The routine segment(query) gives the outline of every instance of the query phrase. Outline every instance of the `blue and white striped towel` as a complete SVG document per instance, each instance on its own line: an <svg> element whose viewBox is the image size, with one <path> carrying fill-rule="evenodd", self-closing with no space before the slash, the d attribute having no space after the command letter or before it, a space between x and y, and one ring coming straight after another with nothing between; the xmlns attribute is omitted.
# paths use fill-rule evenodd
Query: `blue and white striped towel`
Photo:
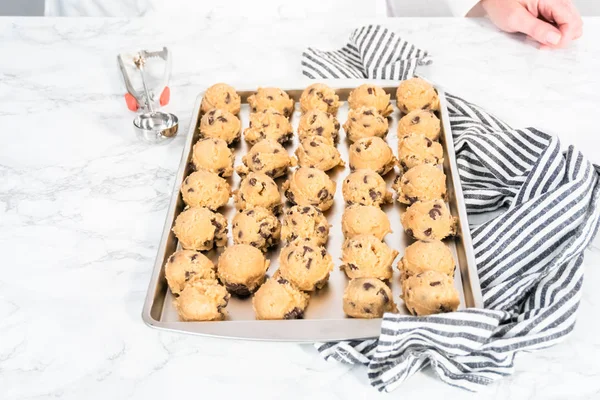
<svg viewBox="0 0 600 400"><path fill-rule="evenodd" d="M573 330L580 298L583 278L583 252L596 233L600 219L598 170L572 147L562 154L557 138L532 128L514 129L480 108L458 97L447 94L458 165L468 213L473 214L502 209L501 214L483 224L470 226L485 309L472 309L424 317L385 314L379 339L316 344L322 356L348 363L367 365L370 383L379 390L391 391L420 369L430 365L441 379L449 384L473 391L513 372L514 357L517 352L537 350L556 344ZM387 29L379 26L365 26L354 31L348 44L339 51L329 52L307 49L302 59L303 73L310 78L352 78L405 79L412 76L417 65L430 62L427 52L417 49Z"/></svg>

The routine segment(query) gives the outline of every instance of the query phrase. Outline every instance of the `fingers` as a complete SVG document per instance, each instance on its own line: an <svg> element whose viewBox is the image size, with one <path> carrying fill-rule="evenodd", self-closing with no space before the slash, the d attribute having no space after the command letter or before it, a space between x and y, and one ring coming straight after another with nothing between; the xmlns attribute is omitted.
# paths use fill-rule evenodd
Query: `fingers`
<svg viewBox="0 0 600 400"><path fill-rule="evenodd" d="M581 37L583 30L583 22L579 13L573 4L570 0L547 0L540 3L540 14L546 18L554 21L561 33L561 40L557 45L557 47L563 47L569 44L571 41Z"/></svg>
<svg viewBox="0 0 600 400"><path fill-rule="evenodd" d="M535 40L545 45L556 46L560 44L563 36L562 32L554 26L535 17L523 7L517 7L512 10L508 23L510 29L527 34Z"/></svg>

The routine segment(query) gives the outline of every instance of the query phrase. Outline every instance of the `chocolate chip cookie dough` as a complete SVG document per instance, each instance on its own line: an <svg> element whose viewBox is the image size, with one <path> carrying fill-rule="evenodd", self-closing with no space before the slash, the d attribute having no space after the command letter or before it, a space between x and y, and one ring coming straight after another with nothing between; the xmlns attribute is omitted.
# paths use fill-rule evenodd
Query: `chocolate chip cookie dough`
<svg viewBox="0 0 600 400"><path fill-rule="evenodd" d="M398 143L398 156L400 165L404 171L422 164L430 164L435 165L442 164L444 160L443 155L443 149L441 144L433 141L424 135L418 134L410 134L401 138Z"/></svg>
<svg viewBox="0 0 600 400"><path fill-rule="evenodd" d="M207 112L201 119L199 130L200 134L200 138L216 138L224 140L230 145L240 139L241 123L237 117L228 111L219 109L214 109Z"/></svg>
<svg viewBox="0 0 600 400"><path fill-rule="evenodd" d="M316 83L307 87L303 92L299 100L302 113L305 113L313 109L317 109L333 115L336 115L340 105L339 98L333 89L322 83Z"/></svg>
<svg viewBox="0 0 600 400"><path fill-rule="evenodd" d="M322 136L313 136L304 138L295 152L299 165L303 167L310 167L319 169L323 171L327 171L338 166L344 166L345 164L341 158L340 154L336 147L332 144L330 140Z"/></svg>
<svg viewBox="0 0 600 400"><path fill-rule="evenodd" d="M456 311L460 303L459 293L454 286L453 279L447 275L436 271L426 271L410 277L403 281L402 286L402 297L408 310L414 315L426 315Z"/></svg>
<svg viewBox="0 0 600 400"><path fill-rule="evenodd" d="M348 206L356 204L363 205L370 205L379 206L392 201L392 193L387 190L386 184L382 177L374 171L367 169L359 169L347 176L342 185L342 191L345 203Z"/></svg>
<svg viewBox="0 0 600 400"><path fill-rule="evenodd" d="M213 212L207 208L203 207L189 207L179 214L176 219L172 229L183 249L202 251L211 250L214 246L219 247L225 246L227 242L227 220L223 215Z"/></svg>
<svg viewBox="0 0 600 400"><path fill-rule="evenodd" d="M281 236L282 240L289 242L296 240L312 240L319 245L326 245L330 226L326 218L320 210L313 206L299 206L295 205L288 210L284 214L281 232Z"/></svg>
<svg viewBox="0 0 600 400"><path fill-rule="evenodd" d="M261 112L271 108L288 118L291 116L294 110L294 102L285 91L279 88L269 87L265 88L258 88L256 93L248 97L248 103L254 113Z"/></svg>
<svg viewBox="0 0 600 400"><path fill-rule="evenodd" d="M276 141L268 139L263 139L256 143L247 154L242 157L243 165L236 167L236 172L242 177L246 175L250 172L260 172L265 174L272 178L276 178L285 175L289 167L296 165L296 159L289 156L285 148Z"/></svg>
<svg viewBox="0 0 600 400"><path fill-rule="evenodd" d="M349 163L352 171L360 169L369 169L374 171L383 176L393 169L397 161L391 149L384 140L378 137L361 138L356 141L350 146L349 153Z"/></svg>
<svg viewBox="0 0 600 400"><path fill-rule="evenodd" d="M292 138L293 134L293 129L288 119L281 113L273 109L266 109L250 114L250 118L249 127L244 130L244 139L251 145L255 145L259 140L268 139L284 144Z"/></svg>
<svg viewBox="0 0 600 400"><path fill-rule="evenodd" d="M235 244L225 249L218 259L217 272L220 280L230 293L243 297L250 295L258 289L265 281L265 275L270 263L264 256L262 252L256 248L246 244Z"/></svg>
<svg viewBox="0 0 600 400"><path fill-rule="evenodd" d="M328 113L317 109L312 109L303 114L300 119L298 127L298 135L300 140L301 140L307 137L317 136L321 136L330 140L332 144L336 142L338 137L340 125L337 119L334 115Z"/></svg>
<svg viewBox="0 0 600 400"><path fill-rule="evenodd" d="M393 108L390 102L390 95L385 92L381 87L369 84L362 84L351 92L348 99L349 107L352 109L357 109L363 107L373 107L385 118L393 112Z"/></svg>
<svg viewBox="0 0 600 400"><path fill-rule="evenodd" d="M455 262L450 249L446 244L438 240L434 240L429 242L417 241L406 248L404 255L398 264L398 269L401 273L401 278L404 280L411 276L419 274L428 270L436 271L447 275L453 278L455 269Z"/></svg>
<svg viewBox="0 0 600 400"><path fill-rule="evenodd" d="M438 199L444 199L446 195L446 177L440 168L429 164L422 164L410 169L402 175L400 175L396 178L392 187L398 194L398 202L406 204L412 204L419 200L424 201Z"/></svg>
<svg viewBox="0 0 600 400"><path fill-rule="evenodd" d="M440 107L438 95L436 91L431 84L420 78L415 77L401 82L396 92L398 108L405 113L408 113L414 110L439 110Z"/></svg>
<svg viewBox="0 0 600 400"><path fill-rule="evenodd" d="M357 235L350 239L346 239L342 248L342 264L339 268L344 271L349 278L375 278L383 280L387 280L391 278L393 273L392 264L395 258L398 254L397 250L392 249L376 237L372 235Z"/></svg>
<svg viewBox="0 0 600 400"><path fill-rule="evenodd" d="M343 309L345 314L351 317L358 318L381 318L385 312L390 312L394 313L398 312L397 308L393 300L392 293L389 287L385 283L380 280L372 278L357 278L351 280L346 288L343 298Z"/></svg>
<svg viewBox="0 0 600 400"><path fill-rule="evenodd" d="M267 280L258 290L254 295L252 301L256 317L259 320L299 319L303 317L308 304L309 296L305 293L297 289L288 282L285 278L278 276Z"/></svg>
<svg viewBox="0 0 600 400"><path fill-rule="evenodd" d="M203 170L198 170L185 178L181 187L182 198L187 205L193 207L206 207L213 211L225 205L229 200L231 193L231 188L227 181L220 177L216 173Z"/></svg>
<svg viewBox="0 0 600 400"><path fill-rule="evenodd" d="M280 194L277 186L273 179L263 173L257 172L251 172L241 181L239 190L234 191L234 199L237 210L241 210L259 207L264 207L276 215L280 214L282 207L282 203Z"/></svg>
<svg viewBox="0 0 600 400"><path fill-rule="evenodd" d="M232 228L233 240L235 244L247 244L263 251L279 242L281 230L281 225L278 219L273 214L263 207L257 207L251 209L243 210L237 213L232 220Z"/></svg>
<svg viewBox="0 0 600 400"><path fill-rule="evenodd" d="M300 167L293 174L290 179L285 182L282 187L287 198L291 203L303 206L311 205L323 211L328 210L333 204L333 200L336 188L336 183L332 181L326 173L316 168Z"/></svg>
<svg viewBox="0 0 600 400"><path fill-rule="evenodd" d="M182 321L215 321L225 319L226 315L225 307L227 306L230 296L226 289L215 280L203 279L197 279L186 285L179 295L174 301L174 305Z"/></svg>
<svg viewBox="0 0 600 400"><path fill-rule="evenodd" d="M418 201L411 205L401 217L401 222L407 234L418 240L428 241L435 240L441 240L448 236L456 234L456 218L452 217L443 200L430 200L428 201Z"/></svg>
<svg viewBox="0 0 600 400"><path fill-rule="evenodd" d="M313 291L322 288L327 283L330 273L333 269L333 262L331 257L327 252L325 248L312 241L294 241L281 250L279 260L280 266L279 270L280 276L289 281L292 285L301 290L306 291Z"/></svg>
<svg viewBox="0 0 600 400"><path fill-rule="evenodd" d="M203 114L213 109L220 109L225 110L235 115L239 114L241 103L241 99L233 87L224 83L218 83L208 88L203 97L201 105L201 110Z"/></svg>
<svg viewBox="0 0 600 400"><path fill-rule="evenodd" d="M356 141L361 138L378 136L382 138L386 136L389 128L387 119L377 112L377 110L373 107L362 107L355 109L351 109L348 113L348 119L343 127L346 133L347 138L352 142Z"/></svg>
<svg viewBox="0 0 600 400"><path fill-rule="evenodd" d="M212 280L216 279L215 268L213 262L202 253L190 250L179 250L172 254L167 260L165 267L165 276L171 292L178 295L188 283L189 281L197 279L207 279Z"/></svg>
<svg viewBox="0 0 600 400"><path fill-rule="evenodd" d="M232 152L229 148L225 140L218 138L208 138L204 139L201 139L193 145L192 162L196 170L206 170L217 174L223 177L230 177L233 172L234 157Z"/></svg>
<svg viewBox="0 0 600 400"><path fill-rule="evenodd" d="M422 135L433 141L437 141L439 138L441 130L441 123L435 114L427 110L415 110L402 117L398 124L397 132L399 138L409 135L415 134Z"/></svg>
<svg viewBox="0 0 600 400"><path fill-rule="evenodd" d="M385 235L392 232L389 220L385 212L376 206L371 206L353 205L346 208L342 216L342 231L345 238L353 238L358 235L364 234L376 236L380 241L384 239Z"/></svg>

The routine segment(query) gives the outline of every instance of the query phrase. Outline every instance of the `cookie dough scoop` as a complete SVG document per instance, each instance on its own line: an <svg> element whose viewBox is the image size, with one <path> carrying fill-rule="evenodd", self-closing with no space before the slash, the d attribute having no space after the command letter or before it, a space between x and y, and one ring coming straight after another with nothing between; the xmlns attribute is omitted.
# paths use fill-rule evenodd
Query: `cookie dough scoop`
<svg viewBox="0 0 600 400"><path fill-rule="evenodd" d="M241 297L245 297L255 292L265 281L265 275L271 261L266 260L262 252L256 248L246 244L236 244L227 248L220 256L218 261L217 270L218 276L220 280L230 293L234 294Z"/></svg>
<svg viewBox="0 0 600 400"><path fill-rule="evenodd" d="M351 317L368 319L375 318L381 318L385 312L397 313L398 311L392 297L392 293L389 287L383 281L373 278L357 278L351 280L345 290L343 298L343 309L345 314Z"/></svg>

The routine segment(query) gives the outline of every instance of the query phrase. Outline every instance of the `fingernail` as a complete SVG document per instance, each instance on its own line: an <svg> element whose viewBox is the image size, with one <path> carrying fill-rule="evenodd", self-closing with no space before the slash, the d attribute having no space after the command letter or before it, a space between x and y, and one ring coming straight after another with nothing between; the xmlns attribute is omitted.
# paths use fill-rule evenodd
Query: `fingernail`
<svg viewBox="0 0 600 400"><path fill-rule="evenodd" d="M546 42L550 44L556 45L560 42L561 38L561 36L559 33L552 31L550 31L546 36Z"/></svg>

